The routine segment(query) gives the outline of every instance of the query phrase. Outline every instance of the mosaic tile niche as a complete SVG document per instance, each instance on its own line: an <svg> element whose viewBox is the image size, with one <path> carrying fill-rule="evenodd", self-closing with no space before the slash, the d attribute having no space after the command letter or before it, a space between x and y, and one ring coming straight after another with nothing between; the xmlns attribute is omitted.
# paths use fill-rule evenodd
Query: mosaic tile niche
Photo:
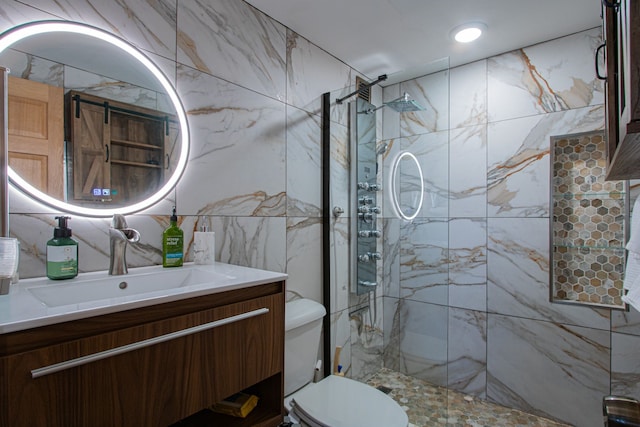
<svg viewBox="0 0 640 427"><path fill-rule="evenodd" d="M551 138L552 158L552 175L551 204L553 208L551 219L551 301L621 308L625 307L622 300L625 253L625 234L628 198L624 181L605 181L606 163L606 142L602 132Z"/></svg>

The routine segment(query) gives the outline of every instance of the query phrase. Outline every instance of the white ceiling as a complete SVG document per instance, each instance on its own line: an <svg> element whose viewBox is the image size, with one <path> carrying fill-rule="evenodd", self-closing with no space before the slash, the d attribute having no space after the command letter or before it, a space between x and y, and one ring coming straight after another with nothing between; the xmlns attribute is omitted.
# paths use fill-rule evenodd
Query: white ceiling
<svg viewBox="0 0 640 427"><path fill-rule="evenodd" d="M600 0L331 0L245 0L250 4L330 53L369 78L384 74L390 75L384 85L422 75L449 66L453 67L573 33L600 26ZM453 28L470 21L480 21L488 27L482 38L467 45L456 44L449 36Z"/></svg>

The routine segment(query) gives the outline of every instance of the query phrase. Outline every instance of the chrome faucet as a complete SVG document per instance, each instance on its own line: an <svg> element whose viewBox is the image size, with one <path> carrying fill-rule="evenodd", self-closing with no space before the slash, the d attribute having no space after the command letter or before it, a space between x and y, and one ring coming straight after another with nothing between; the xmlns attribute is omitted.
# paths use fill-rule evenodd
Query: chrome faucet
<svg viewBox="0 0 640 427"><path fill-rule="evenodd" d="M128 273L126 258L126 253L127 243L137 243L140 239L140 233L136 230L128 227L124 216L119 214L114 214L109 231L110 241L110 258L109 275L123 275Z"/></svg>

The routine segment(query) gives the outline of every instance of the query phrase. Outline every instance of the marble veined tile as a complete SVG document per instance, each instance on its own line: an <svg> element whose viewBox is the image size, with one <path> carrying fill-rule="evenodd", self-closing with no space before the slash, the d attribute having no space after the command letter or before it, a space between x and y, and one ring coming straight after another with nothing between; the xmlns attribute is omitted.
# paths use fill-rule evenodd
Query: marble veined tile
<svg viewBox="0 0 640 427"><path fill-rule="evenodd" d="M594 51L602 43L600 27L541 44L532 46L489 58L488 63L488 101L490 122L598 105L604 103L602 82L596 77L594 70Z"/></svg>
<svg viewBox="0 0 640 427"><path fill-rule="evenodd" d="M448 189L449 181L449 166L448 157L449 151L448 130L398 139L393 141L389 155L385 155L383 164L384 168L383 173L385 177L385 188L391 188L391 174L393 165L398 155L404 152L409 152L417 158L422 171L424 187L423 200L423 205L417 217L448 217L449 195ZM385 191L384 215L390 217L399 217L393 208L391 199L392 191ZM400 165L402 165L411 161L405 158ZM402 193L399 197L399 201L403 202ZM403 188L403 183L399 182L399 187ZM404 213L414 213L413 209ZM413 207L415 202L413 201L409 206Z"/></svg>
<svg viewBox="0 0 640 427"><path fill-rule="evenodd" d="M286 252L286 218L269 217L220 217L216 216L212 219L213 229L216 233L216 249L220 252L218 261L226 263L280 272L285 272L287 263Z"/></svg>
<svg viewBox="0 0 640 427"><path fill-rule="evenodd" d="M331 151L330 168L330 205L332 209L337 206L344 210L343 216L349 217L351 211L350 200L350 189L349 185L350 181L349 129L345 126L335 123L331 123L330 130L330 147Z"/></svg>
<svg viewBox="0 0 640 427"><path fill-rule="evenodd" d="M400 83L400 97L406 92L412 100L416 101L419 105L426 110L420 111L400 113L400 118L401 136L417 135L449 129L449 70L439 72Z"/></svg>
<svg viewBox="0 0 640 427"><path fill-rule="evenodd" d="M449 221L449 257L448 261L449 267L449 305L473 310L486 311L487 254L487 224L486 219L460 218L454 218Z"/></svg>
<svg viewBox="0 0 640 427"><path fill-rule="evenodd" d="M53 237L53 230L57 223L54 217L58 215L53 213L49 215L43 214L13 214L9 215L10 236L20 240L20 259L18 272L21 279L46 276L46 242ZM77 240L81 246L78 268L80 272L92 271L92 267L102 263L102 269L108 268L109 258L109 246L108 231L109 223L105 220L77 221L72 218L68 223L73 232L73 238Z"/></svg>
<svg viewBox="0 0 640 427"><path fill-rule="evenodd" d="M383 320L384 316L383 305L383 296L372 296L367 307L362 310L356 311L352 310L350 315L351 333L351 378L360 380L368 378L383 367L383 354L384 348L383 335L384 327Z"/></svg>
<svg viewBox="0 0 640 427"><path fill-rule="evenodd" d="M611 316L612 331L631 335L640 336L640 313L632 307L629 307L629 311L613 310Z"/></svg>
<svg viewBox="0 0 640 427"><path fill-rule="evenodd" d="M335 100L349 93L356 83L352 80L351 69L343 63L290 29L287 33L287 51L286 55L287 61L286 65L287 69L287 95L286 102L311 113L320 114L321 110L321 97L323 93L330 92L330 103L332 107L331 120L346 126L348 122L347 105L353 98L346 99L337 109Z"/></svg>
<svg viewBox="0 0 640 427"><path fill-rule="evenodd" d="M511 316L585 326L608 330L610 319L609 310L575 305L553 303L549 301L550 290L549 275L549 218L488 218L488 252L487 256L488 272L487 294L488 298L488 311Z"/></svg>
<svg viewBox="0 0 640 427"><path fill-rule="evenodd" d="M191 149L188 167L176 188L181 210L203 214L228 215L275 216L284 215L286 210L286 171L285 114L285 106L280 102L187 67L180 67L178 91L182 94L189 122L192 141L198 141Z"/></svg>
<svg viewBox="0 0 640 427"><path fill-rule="evenodd" d="M72 67L65 66L64 76L65 80L64 86L66 90L75 90L87 94L98 96L109 99L114 99L126 103L150 109L157 109L159 95L156 91L133 85Z"/></svg>
<svg viewBox="0 0 640 427"><path fill-rule="evenodd" d="M629 180L629 190L630 200L635 201L637 197L640 197L640 180L636 179L632 179L634 180ZM633 211L632 207L630 211ZM631 206L633 207L633 203Z"/></svg>
<svg viewBox="0 0 640 427"><path fill-rule="evenodd" d="M40 277L46 275L46 242L53 237L53 230L57 222L55 218L60 212L48 214L10 214L11 236L19 239L21 243L21 255L19 267L20 278ZM108 232L111 219L80 218L70 214L69 226L73 231L73 237L80 244L79 272L106 270L109 265L109 239ZM168 226L159 221L149 220L148 216L136 215L127 218L128 225L138 230L142 236L139 243L129 245L127 252L127 260L129 267L136 267L161 263L161 243L162 231Z"/></svg>
<svg viewBox="0 0 640 427"><path fill-rule="evenodd" d="M437 385L446 386L447 378L447 335L448 307L407 300L402 300L400 304L400 328L399 332L400 354L400 371L420 379L426 380Z"/></svg>
<svg viewBox="0 0 640 427"><path fill-rule="evenodd" d="M10 70L9 75L15 77L43 83L53 86L60 87L64 87L64 81L65 67L61 64L11 49L8 49L1 54L0 65Z"/></svg>
<svg viewBox="0 0 640 427"><path fill-rule="evenodd" d="M330 232L330 260L331 305L332 311L346 310L349 305L349 298L351 285L349 275L350 270L349 235L350 219L344 216L330 219L331 234Z"/></svg>
<svg viewBox="0 0 640 427"><path fill-rule="evenodd" d="M614 395L631 397L640 400L640 361L638 357L640 353L640 337L625 334L615 333L611 333L611 394Z"/></svg>
<svg viewBox="0 0 640 427"><path fill-rule="evenodd" d="M285 27L243 1L209 0L211 1L178 1L178 62L191 66L209 74L238 84L281 101L285 101L285 61L286 49L285 42L286 34Z"/></svg>
<svg viewBox="0 0 640 427"><path fill-rule="evenodd" d="M384 250L382 268L383 266L382 281L384 288L384 295L396 298L399 298L400 286L400 238L401 220L393 218L386 218L381 222L383 223L382 232L383 245Z"/></svg>
<svg viewBox="0 0 640 427"><path fill-rule="evenodd" d="M3 32L15 26L33 21L51 19L56 18L53 15L42 10L31 7L29 5L16 1L4 1L0 6L0 32Z"/></svg>
<svg viewBox="0 0 640 427"><path fill-rule="evenodd" d="M60 18L89 24L100 28L123 38L140 48L168 58L175 59L176 53L176 8L177 0L114 1L93 0L29 0L29 5L52 14Z"/></svg>
<svg viewBox="0 0 640 427"><path fill-rule="evenodd" d="M484 399L486 395L487 313L450 307L449 312L448 335L448 353L447 386L452 389Z"/></svg>
<svg viewBox="0 0 640 427"><path fill-rule="evenodd" d="M400 296L411 300L441 304L447 304L448 267L449 263L448 252L448 221L439 219L428 220L424 219L416 219L409 223L405 223L401 226L400 235Z"/></svg>
<svg viewBox="0 0 640 427"><path fill-rule="evenodd" d="M486 125L479 125L450 130L450 168L449 189L450 193L449 208L449 216L454 217L485 217L487 206L487 132Z"/></svg>
<svg viewBox="0 0 640 427"><path fill-rule="evenodd" d="M322 265L322 246L315 243L322 241L322 225L321 218L297 217L287 217L287 258L286 271L288 275L287 282L287 290L294 291L303 296L321 302L323 298L322 291L323 284Z"/></svg>
<svg viewBox="0 0 640 427"><path fill-rule="evenodd" d="M383 332L385 349L383 354L385 367L396 371L400 370L399 352L400 350L399 342L400 332L400 312L398 309L400 301L398 298L386 297L383 299L384 303L384 330Z"/></svg>
<svg viewBox="0 0 640 427"><path fill-rule="evenodd" d="M400 137L400 121L401 115L390 108L386 107L378 110L377 115L381 117L382 131L379 135L382 140L386 140L398 138ZM400 97L400 84L395 84L384 87L382 91L382 98L384 102L388 102L397 98Z"/></svg>
<svg viewBox="0 0 640 427"><path fill-rule="evenodd" d="M383 183L382 195L379 197L382 208L382 216L385 218L401 218L394 207L393 194L391 190L392 186L391 179L391 172L393 165L397 157L403 150L403 145L407 145L409 141L404 141L400 138L399 138L382 141L381 144L386 144L386 149L378 159L382 161L381 175Z"/></svg>
<svg viewBox="0 0 640 427"><path fill-rule="evenodd" d="M317 217L321 216L322 202L322 183L321 128L320 117L287 105L287 216L312 216Z"/></svg>
<svg viewBox="0 0 640 427"><path fill-rule="evenodd" d="M604 109L602 105L491 123L488 127L488 200L487 214L491 217L547 217L549 212L550 137L557 135L585 132L602 129L604 125Z"/></svg>
<svg viewBox="0 0 640 427"><path fill-rule="evenodd" d="M609 378L610 340L608 331L565 325L551 322L489 314L487 339L489 343L487 357L487 397L497 403L549 418L558 418L575 426L588 427L602 427L602 396L609 394Z"/></svg>
<svg viewBox="0 0 640 427"><path fill-rule="evenodd" d="M464 127L481 125L487 123L487 60L483 60L457 67L450 70L450 128L453 129Z"/></svg>
<svg viewBox="0 0 640 427"><path fill-rule="evenodd" d="M332 372L336 353L336 348L341 346L341 350L338 362L343 368L342 372L345 372L345 376L350 377L351 375L351 361L352 357L351 338L351 326L349 316L349 311L345 309L340 311L331 313L331 351L330 349L331 359L329 362L331 367ZM327 363L326 359L323 363Z"/></svg>

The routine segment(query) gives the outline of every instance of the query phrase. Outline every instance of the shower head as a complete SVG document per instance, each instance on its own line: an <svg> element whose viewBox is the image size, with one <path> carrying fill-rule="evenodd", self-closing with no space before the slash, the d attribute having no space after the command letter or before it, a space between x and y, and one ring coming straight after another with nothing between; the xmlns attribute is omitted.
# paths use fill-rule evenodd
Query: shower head
<svg viewBox="0 0 640 427"><path fill-rule="evenodd" d="M424 111L426 109L419 105L416 101L409 99L409 94L405 92L403 96L389 102L384 103L383 105L388 106L398 112Z"/></svg>

